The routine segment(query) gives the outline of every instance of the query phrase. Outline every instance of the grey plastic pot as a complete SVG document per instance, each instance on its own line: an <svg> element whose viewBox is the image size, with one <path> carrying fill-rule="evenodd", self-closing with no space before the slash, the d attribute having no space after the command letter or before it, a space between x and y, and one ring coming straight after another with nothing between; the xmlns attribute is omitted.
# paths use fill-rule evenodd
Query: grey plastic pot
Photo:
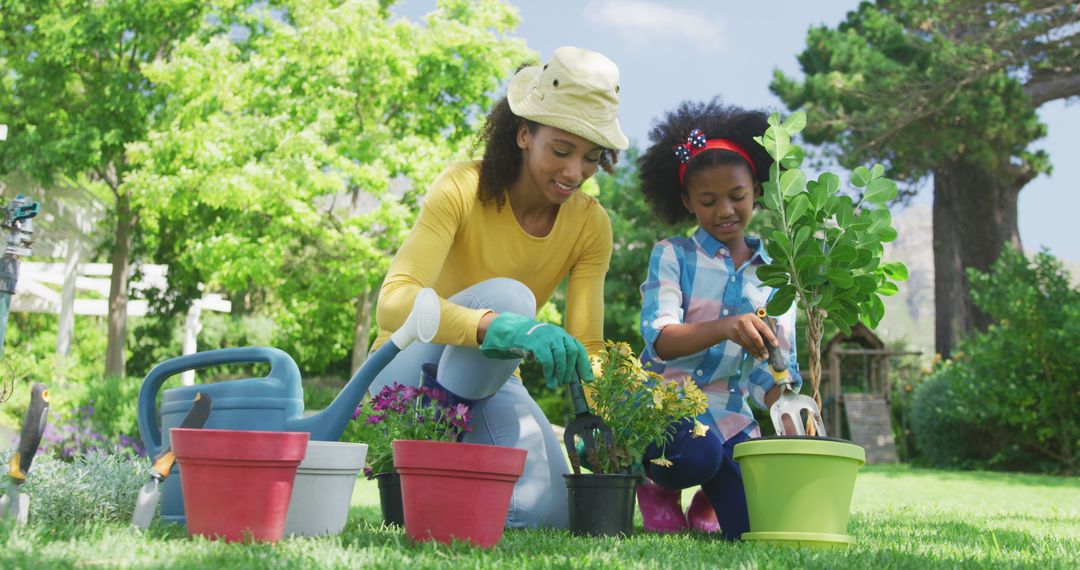
<svg viewBox="0 0 1080 570"><path fill-rule="evenodd" d="M339 534L347 519L354 487L358 473L363 468L368 446L364 444L317 441L311 441L308 445L306 457L298 468L285 527L285 535L317 536Z"/></svg>

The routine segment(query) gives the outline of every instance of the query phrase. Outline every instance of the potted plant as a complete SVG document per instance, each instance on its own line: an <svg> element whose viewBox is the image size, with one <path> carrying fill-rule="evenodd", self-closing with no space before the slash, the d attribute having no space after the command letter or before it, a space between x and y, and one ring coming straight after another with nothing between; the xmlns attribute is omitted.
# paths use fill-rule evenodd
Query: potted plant
<svg viewBox="0 0 1080 570"><path fill-rule="evenodd" d="M371 411L363 421L376 427L382 441L371 444L369 455L371 477L393 479L387 474L394 473L399 478L402 521L407 536L414 541L434 540L446 544L456 539L467 541L483 547L492 547L501 539L514 485L523 471L526 451L500 446L459 443L460 436L469 431L469 408L463 404L451 405L442 390L425 387L413 388L395 383L384 388L371 399ZM380 481L380 498L392 500L392 485ZM394 510L384 506L384 520Z"/></svg>
<svg viewBox="0 0 1080 570"><path fill-rule="evenodd" d="M673 438L672 424L686 418L694 418L705 411L707 404L705 395L689 376L682 382L666 379L655 373L644 369L628 344L608 341L600 354L593 357L596 379L584 386L590 408L612 429L612 443L608 445L598 436L594 447L584 451L583 461L593 473L577 473L580 461L577 453L570 453L576 473L566 475L571 531L576 534L595 536L631 535L636 485L643 470L640 462L649 445L663 446ZM695 419L695 432L704 435L706 427ZM652 462L664 465L671 465L664 454Z"/></svg>
<svg viewBox="0 0 1080 570"><path fill-rule="evenodd" d="M811 182L799 167L805 152L790 139L806 125L805 113L797 112L782 122L778 114L770 115L768 131L758 139L774 160L768 182L763 184L762 204L774 216L776 229L766 233L768 251L773 262L758 267L757 274L764 284L777 290L766 308L769 315L782 315L796 301L806 318L807 373L815 400L820 409L821 339L826 322L847 333L859 321L874 329L885 314L881 297L897 293L896 281L907 279L907 268L899 262L883 263L883 243L896 239L887 203L897 195L897 184L884 176L884 166L858 167L850 174L855 197L841 193L839 176L826 172ZM858 467L865 462L865 451L857 445L838 439L816 437L814 426L808 417L806 438L763 438L738 444L733 455L741 466L749 511L751 530L742 539L826 546L846 546L855 542L846 532L852 492Z"/></svg>

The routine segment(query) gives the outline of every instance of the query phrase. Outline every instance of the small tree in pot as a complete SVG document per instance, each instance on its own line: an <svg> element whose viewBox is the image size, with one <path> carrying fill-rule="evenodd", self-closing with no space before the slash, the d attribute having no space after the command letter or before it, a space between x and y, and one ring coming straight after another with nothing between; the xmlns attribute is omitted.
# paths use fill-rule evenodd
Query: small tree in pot
<svg viewBox="0 0 1080 570"><path fill-rule="evenodd" d="M769 181L763 184L762 202L766 210L774 215L778 227L767 234L766 248L773 262L758 268L758 275L764 284L777 289L766 309L771 316L783 315L795 301L806 316L809 377L815 399L820 407L821 359L821 341L825 323L830 322L847 335L858 321L875 329L886 311L881 297L897 294L898 288L894 282L907 279L907 268L900 262L882 262L883 243L893 241L897 235L887 203L898 195L896 182L884 177L884 167L878 164L869 169L860 166L851 173L851 185L860 191L857 199L842 194L839 176L826 172L815 181L809 181L800 167L805 151L791 142L791 137L802 130L806 123L805 114L798 111L782 123L778 113L769 117L770 129L757 141L765 147L775 162L770 169Z"/></svg>
<svg viewBox="0 0 1080 570"><path fill-rule="evenodd" d="M769 117L770 128L758 140L774 160L768 181L763 184L762 204L774 216L776 229L766 232L766 248L773 261L757 268L757 276L776 291L766 308L769 315L782 315L797 301L806 318L806 347L809 364L807 373L816 403L821 407L821 338L827 321L846 333L859 321L874 329L885 314L881 297L897 293L896 281L907 279L907 268L900 262L883 263L883 244L897 237L887 205L897 194L896 182L884 177L884 166L858 167L850 174L855 196L842 194L839 176L826 172L811 182L800 168L805 152L790 139L806 125L805 113L799 112L782 121L777 113ZM865 450L848 442L814 438L764 439L740 443L733 452L742 469L752 530L743 539L825 546L845 546L855 541L845 534L857 467L865 462ZM815 425L807 418L807 433L815 436Z"/></svg>

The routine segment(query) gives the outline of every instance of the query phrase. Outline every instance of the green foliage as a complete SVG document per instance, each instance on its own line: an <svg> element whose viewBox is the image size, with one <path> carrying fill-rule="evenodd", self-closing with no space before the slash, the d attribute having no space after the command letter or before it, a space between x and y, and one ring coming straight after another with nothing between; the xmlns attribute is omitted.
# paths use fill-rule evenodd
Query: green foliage
<svg viewBox="0 0 1080 570"><path fill-rule="evenodd" d="M639 184L636 163L640 152L636 146L632 146L622 154L613 174L599 173L596 178L600 190L598 198L609 215L613 233L613 249L609 270L604 284L605 324L604 338L628 343L636 349L642 349L640 326L641 297L640 288L647 275L649 258L654 244L661 239L678 233L677 229L665 225L655 219L643 196L637 189Z"/></svg>
<svg viewBox="0 0 1080 570"><path fill-rule="evenodd" d="M675 436L671 424L687 418L694 418L694 437L702 436L708 428L695 419L707 409L706 396L688 376L683 383L666 380L657 374L645 370L628 344L609 341L598 357L600 372L594 381L584 385L590 408L613 430L613 444L605 447L598 437L595 450L588 450L587 463L595 473L626 473L639 469L641 459L650 445L663 446ZM672 462L662 455L654 463L671 466Z"/></svg>
<svg viewBox="0 0 1080 570"><path fill-rule="evenodd" d="M169 98L160 110L161 122L142 142L130 146L135 171L129 184L143 213L149 251L170 263L170 286L192 291L191 284L198 281L243 300L237 309L271 315L276 325L275 344L293 355L305 372L321 373L346 371L357 318L357 298L379 287L394 249L411 226L416 209L413 193L398 201L388 190L398 176L422 186L453 158L462 158L483 112L507 75L529 55L522 42L506 36L518 20L513 9L499 1L444 0L421 24L394 17L378 1L291 0L244 12L245 37L208 29L180 40L171 58L145 67L145 72Z"/></svg>
<svg viewBox="0 0 1080 570"><path fill-rule="evenodd" d="M139 488L150 479L150 463L144 459L122 454L107 453L98 451L78 456L73 462L62 461L51 456L43 456L35 459L22 490L31 496L28 524L35 527L53 528L74 524L84 527L102 523L129 525ZM6 474L0 480L0 486L6 488L10 481Z"/></svg>
<svg viewBox="0 0 1080 570"><path fill-rule="evenodd" d="M775 162L770 169L769 181L763 184L762 202L766 211L773 216L776 229L767 234L766 249L772 259L771 263L759 267L756 272L763 284L777 289L766 308L770 315L783 315L795 301L806 316L810 378L816 395L819 384L820 343L824 325L829 324L847 334L859 320L874 329L884 315L885 308L880 296L894 295L899 289L894 282L907 279L907 268L900 262L882 263L883 243L897 238L886 204L896 196L897 188L893 181L883 177L884 167L876 164L871 170L860 166L851 173L851 185L863 191L858 201L840 193L840 177L826 171L815 181L809 181L800 167L804 152L790 140L806 126L805 114L797 111L782 122L778 113L769 117L770 128L756 140L765 147Z"/></svg>
<svg viewBox="0 0 1080 570"><path fill-rule="evenodd" d="M1018 163L1031 175L1050 170L1045 151L1028 151L1027 146L1047 133L1035 111L1038 104L1024 87L1074 73L1064 64L1080 57L1076 36L1077 13L1073 2L1001 3L954 2L949 0L881 0L861 3L835 30L822 26L809 30L805 50L798 57L805 78L802 82L777 70L771 88L791 109L803 108L813 119L807 130L807 141L817 144L828 142L841 163L849 167L876 161L887 161L897 179L916 180L943 164L957 161L980 165L990 171L1006 173ZM1047 41L1052 32L1058 41Z"/></svg>
<svg viewBox="0 0 1080 570"><path fill-rule="evenodd" d="M1080 389L1080 353L1074 349L1080 344L1080 290L1072 288L1062 264L1044 251L1029 261L1013 248L1007 248L989 273L969 272L973 301L996 321L984 333L977 333L962 342L959 354L916 390L913 408L913 424L921 454L931 465L1050 471L1076 474L1080 469L1080 414L1075 406Z"/></svg>

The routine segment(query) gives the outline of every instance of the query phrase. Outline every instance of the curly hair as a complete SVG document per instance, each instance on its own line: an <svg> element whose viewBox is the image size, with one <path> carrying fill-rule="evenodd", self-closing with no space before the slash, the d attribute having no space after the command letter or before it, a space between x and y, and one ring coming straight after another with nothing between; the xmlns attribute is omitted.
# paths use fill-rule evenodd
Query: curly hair
<svg viewBox="0 0 1080 570"><path fill-rule="evenodd" d="M499 209L505 204L506 190L520 175L522 160L522 152L517 143L517 133L520 126L525 123L533 134L542 124L516 116L511 109L507 98L503 97L492 109L487 116L485 124L476 141L474 149L483 144L484 150L481 161L478 186L479 200L484 204L495 204ZM617 161L618 151L611 149L605 149L601 154L599 164L606 172L611 173Z"/></svg>
<svg viewBox="0 0 1080 570"><path fill-rule="evenodd" d="M685 143L692 129L701 129L707 139L724 138L733 141L750 155L757 173L755 177L755 193L760 193L760 183L768 178L771 159L766 150L752 138L764 134L768 127L766 112L724 105L718 96L707 102L686 101L654 123L649 134L651 145L638 159L640 190L656 215L668 224L694 220L694 215L685 209L682 198L686 191L684 185L680 184L678 173L679 162L672 150L674 146ZM694 156L685 173L684 181L688 182L695 174L707 168L724 165L746 165L746 160L736 153L719 149L709 149Z"/></svg>

